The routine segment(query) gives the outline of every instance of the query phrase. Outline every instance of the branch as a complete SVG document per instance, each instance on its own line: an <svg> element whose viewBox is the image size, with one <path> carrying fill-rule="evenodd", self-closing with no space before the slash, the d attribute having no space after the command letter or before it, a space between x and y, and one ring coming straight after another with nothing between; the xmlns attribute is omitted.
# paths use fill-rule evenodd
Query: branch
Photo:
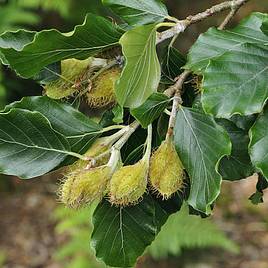
<svg viewBox="0 0 268 268"><path fill-rule="evenodd" d="M231 10L224 20L218 28L220 30L224 30L226 26L232 19L237 12L240 8L245 2L241 2L239 6L239 4L234 6L234 5L231 6Z"/></svg>
<svg viewBox="0 0 268 268"><path fill-rule="evenodd" d="M205 11L192 16L188 16L186 19L178 21L175 26L169 29L158 34L157 43L157 44L163 41L181 33L185 31L186 28L193 24L203 20L215 14L219 13L228 9L232 9L230 13L220 27L225 27L225 26L230 20L239 8L243 5L250 0L234 0L232 1L227 1L220 4L214 6L210 8Z"/></svg>
<svg viewBox="0 0 268 268"><path fill-rule="evenodd" d="M174 96L172 109L170 117L169 122L168 130L166 135L166 139L169 139L173 137L173 131L175 126L175 122L178 108L181 103L182 105L181 95L181 91L183 84L188 76L190 75L191 71L187 70L185 70L177 79L175 84L169 88L170 92L172 91L175 93Z"/></svg>

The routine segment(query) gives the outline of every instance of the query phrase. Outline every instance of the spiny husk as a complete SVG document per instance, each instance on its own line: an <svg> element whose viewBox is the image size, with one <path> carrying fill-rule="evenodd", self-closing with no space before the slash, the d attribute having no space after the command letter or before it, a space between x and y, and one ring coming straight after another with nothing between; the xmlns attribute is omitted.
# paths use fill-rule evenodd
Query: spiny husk
<svg viewBox="0 0 268 268"><path fill-rule="evenodd" d="M163 142L160 146L153 154L151 158L149 172L150 183L152 187L163 199L167 199L174 193L182 189L184 184L184 171L183 166L177 153L174 145L172 141L168 140Z"/></svg>
<svg viewBox="0 0 268 268"><path fill-rule="evenodd" d="M79 208L90 204L96 200L100 200L104 195L106 191L108 182L110 178L112 172L110 167L106 166L102 166L100 167L94 168L87 170L82 170L79 173L67 174L65 180L61 186L59 190L59 194L60 200L63 203L68 207L73 208Z"/></svg>
<svg viewBox="0 0 268 268"><path fill-rule="evenodd" d="M109 189L110 202L116 205L125 206L132 205L138 203L141 199L146 190L147 182L148 170L148 166L145 161L141 160L133 165L126 166L122 167L115 172L112 177L110 182Z"/></svg>
<svg viewBox="0 0 268 268"><path fill-rule="evenodd" d="M60 78L47 84L45 87L45 94L49 97L53 99L61 99L72 95L79 92L82 88L80 79L84 76L92 62L92 58L89 58L85 60L69 59L61 61L61 73Z"/></svg>
<svg viewBox="0 0 268 268"><path fill-rule="evenodd" d="M116 67L104 71L103 73L102 73L94 80L90 89L86 95L87 97L87 102L91 108L101 108L112 105L116 102L114 88L116 80L119 78L120 74L120 68Z"/></svg>

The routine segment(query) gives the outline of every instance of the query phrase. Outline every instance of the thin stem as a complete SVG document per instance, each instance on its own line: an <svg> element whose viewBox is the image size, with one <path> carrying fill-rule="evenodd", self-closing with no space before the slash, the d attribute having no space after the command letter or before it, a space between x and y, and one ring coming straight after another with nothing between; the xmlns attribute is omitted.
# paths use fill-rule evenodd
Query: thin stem
<svg viewBox="0 0 268 268"><path fill-rule="evenodd" d="M171 16L167 16L166 19L170 21L172 21L176 23L179 21L177 18Z"/></svg>
<svg viewBox="0 0 268 268"><path fill-rule="evenodd" d="M113 125L106 127L101 130L100 133L103 133L108 132L112 130L120 129L124 129L128 127L129 126L123 125Z"/></svg>
<svg viewBox="0 0 268 268"><path fill-rule="evenodd" d="M120 150L128 140L130 137L135 131L139 126L140 124L136 121L133 122L133 123L129 125L129 128L127 132L113 145L113 148L117 150Z"/></svg>
<svg viewBox="0 0 268 268"><path fill-rule="evenodd" d="M176 120L177 111L180 104L182 104L181 94L181 90L184 82L191 72L187 70L185 70L178 78L176 82L172 87L174 91L174 96L172 109L170 117L169 122L168 130L166 136L166 140L171 139L173 138L173 134Z"/></svg>
<svg viewBox="0 0 268 268"><path fill-rule="evenodd" d="M109 161L107 165L111 167L113 173L116 168L121 156L120 153L120 151L121 149L128 140L129 138L135 131L139 126L140 124L136 121L133 122L133 123L129 125L129 128L127 132L112 146L111 151L111 156Z"/></svg>
<svg viewBox="0 0 268 268"><path fill-rule="evenodd" d="M112 61L107 64L107 65L102 68L91 77L90 80L92 81L97 78L100 74L109 69L115 66L116 64L117 66L117 61L115 60Z"/></svg>
<svg viewBox="0 0 268 268"><path fill-rule="evenodd" d="M145 159L146 162L147 160L149 165L149 162L151 153L152 143L152 125L150 124L147 129L147 131L148 135L147 133L146 149L143 159Z"/></svg>
<svg viewBox="0 0 268 268"><path fill-rule="evenodd" d="M163 22L156 25L156 27L157 29L161 27L173 27L177 24L174 22Z"/></svg>
<svg viewBox="0 0 268 268"><path fill-rule="evenodd" d="M71 138L75 138L84 137L88 135L99 134L100 134L114 130L116 130L120 129L119 133L122 129L123 132L127 131L128 126L120 125L113 125L108 127L101 129L103 130L91 132L77 135L70 136L66 136L66 138L70 139Z"/></svg>
<svg viewBox="0 0 268 268"><path fill-rule="evenodd" d="M231 10L228 14L224 20L218 28L220 30L224 30L227 25L232 19L235 15L239 9L243 4L242 2L240 5L234 6L234 4L231 8Z"/></svg>
<svg viewBox="0 0 268 268"><path fill-rule="evenodd" d="M220 4L214 6L202 12L192 16L189 16L185 19L177 22L175 26L170 29L169 29L158 34L157 44L158 43L159 43L174 36L179 34L192 24L196 23L205 19L213 15L231 8L232 9L237 9L239 8L247 2L250 0L234 0L232 1L227 1Z"/></svg>
<svg viewBox="0 0 268 268"><path fill-rule="evenodd" d="M78 159L86 161L91 160L89 158L83 155L73 152L61 151L64 153L71 156L78 158Z"/></svg>

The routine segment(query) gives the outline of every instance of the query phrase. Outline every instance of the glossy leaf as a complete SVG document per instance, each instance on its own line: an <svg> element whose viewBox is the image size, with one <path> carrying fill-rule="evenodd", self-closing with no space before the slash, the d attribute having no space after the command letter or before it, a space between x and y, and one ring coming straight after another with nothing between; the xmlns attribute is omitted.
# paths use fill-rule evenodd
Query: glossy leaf
<svg viewBox="0 0 268 268"><path fill-rule="evenodd" d="M231 30L220 31L215 28L211 28L205 33L199 36L199 37L195 44L192 46L188 55L188 60L185 68L193 71L196 73L202 73L208 65L209 61L218 57L222 55L226 52L237 51L237 47L241 47L245 44L263 44L268 42L268 37L261 30L262 23L268 18L268 14L258 13L254 13L242 21L240 23L237 27Z"/></svg>
<svg viewBox="0 0 268 268"><path fill-rule="evenodd" d="M161 115L162 112L168 107L170 100L167 96L161 93L153 93L140 107L133 109L131 109L131 113L141 124L143 128L145 128Z"/></svg>
<svg viewBox="0 0 268 268"><path fill-rule="evenodd" d="M126 22L130 25L134 26L152 23L159 22L163 21L168 15L167 10L164 4L159 0L148 0L144 1L136 0L102 0L103 4L111 8L113 12L122 18Z"/></svg>
<svg viewBox="0 0 268 268"><path fill-rule="evenodd" d="M249 137L247 131L237 127L234 122L224 119L220 119L222 120L217 120L217 123L224 127L228 133L230 138L232 142L232 150L231 155L223 157L220 162L219 167L219 171L223 178L227 180L237 180L245 178L250 176L254 173L254 169L252 164L250 158L248 151Z"/></svg>
<svg viewBox="0 0 268 268"><path fill-rule="evenodd" d="M220 57L211 61L204 73L202 101L203 107L205 111L219 117L229 118L234 114L248 115L261 112L268 96L268 45L266 46L262 45L250 44L245 44L237 46L231 51L225 53Z"/></svg>
<svg viewBox="0 0 268 268"><path fill-rule="evenodd" d="M29 43L24 46L15 47L10 45L10 40L1 43L1 52L12 68L21 76L27 78L33 77L35 75L44 67L52 63L65 59L70 58L84 59L101 51L109 48L118 44L119 39L123 32L123 30L109 21L101 17L92 14L88 14L84 23L84 24L75 27L72 33L61 33L55 29L49 30L45 30L35 34L34 39Z"/></svg>
<svg viewBox="0 0 268 268"><path fill-rule="evenodd" d="M125 33L120 40L125 58L126 60L124 68L119 79L116 84L116 96L118 101L121 106L132 108L135 108L143 104L148 97L153 93L156 92L160 79L160 66L156 52L155 42L156 44L156 30L155 25L147 25L145 26L140 26Z"/></svg>
<svg viewBox="0 0 268 268"><path fill-rule="evenodd" d="M190 195L188 199L188 204L198 210L207 214L210 212L210 206L215 200L219 194L222 177L220 175L217 171L219 161L223 156L231 153L231 142L225 130L216 123L212 117L194 109L183 108L178 111L174 133L175 146L183 164L190 177L191 185Z"/></svg>
<svg viewBox="0 0 268 268"><path fill-rule="evenodd" d="M26 179L42 175L50 171L61 163L65 158L70 148L67 140L63 136L52 129L48 120L38 112L34 112L18 109L13 109L8 112L0 114L0 172L4 174L17 176Z"/></svg>
<svg viewBox="0 0 268 268"><path fill-rule="evenodd" d="M144 196L144 200L135 206L123 207L118 207L112 206L109 202L105 200L101 202L95 211L93 217L94 230L91 239L91 246L95 249L97 258L105 262L105 264L114 267L129 267L134 265L138 257L143 254L144 250L153 241L170 214L179 210L182 204L183 198L178 195L167 201L158 201L149 196Z"/></svg>
<svg viewBox="0 0 268 268"><path fill-rule="evenodd" d="M34 97L24 97L21 101L15 102L7 106L5 110L6 112L12 108L18 108L25 109L31 111L35 111L39 112L47 118L51 125L53 129L62 134L68 141L71 147L71 150L75 152L82 153L89 148L95 139L100 133L101 127L96 123L91 120L83 114L74 108L70 105L60 102L55 101L45 96L38 96Z"/></svg>
<svg viewBox="0 0 268 268"><path fill-rule="evenodd" d="M267 135L268 137L268 109L266 108L263 114L260 115L253 126L250 130L249 134L250 136L250 142L249 149L251 160L254 165L266 178L268 180L268 142Z"/></svg>

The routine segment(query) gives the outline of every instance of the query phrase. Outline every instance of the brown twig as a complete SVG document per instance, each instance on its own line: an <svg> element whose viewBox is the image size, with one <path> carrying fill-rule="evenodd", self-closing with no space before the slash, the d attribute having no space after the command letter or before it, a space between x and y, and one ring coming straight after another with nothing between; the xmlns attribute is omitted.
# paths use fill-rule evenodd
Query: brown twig
<svg viewBox="0 0 268 268"><path fill-rule="evenodd" d="M241 2L241 4L239 5L234 5L231 7L231 11L228 14L224 20L218 28L220 30L224 30L227 25L232 19L240 8L244 3L245 2Z"/></svg>
<svg viewBox="0 0 268 268"><path fill-rule="evenodd" d="M175 125L176 116L179 105L182 104L181 94L181 90L184 83L187 77L190 75L191 71L187 70L186 70L180 75L179 75L177 79L175 84L169 88L169 93L173 92L174 95L173 100L173 104L170 117L169 122L168 130L166 135L166 139L169 139L173 137L173 132Z"/></svg>
<svg viewBox="0 0 268 268"><path fill-rule="evenodd" d="M175 26L169 29L158 34L157 44L176 35L185 31L186 28L192 24L196 23L205 19L213 15L231 8L232 9L230 13L227 17L226 20L225 25L223 23L223 27L228 23L238 9L249 0L235 0L231 1L227 1L220 4L214 6L210 8L205 11L192 16L188 16L186 19L178 21Z"/></svg>

